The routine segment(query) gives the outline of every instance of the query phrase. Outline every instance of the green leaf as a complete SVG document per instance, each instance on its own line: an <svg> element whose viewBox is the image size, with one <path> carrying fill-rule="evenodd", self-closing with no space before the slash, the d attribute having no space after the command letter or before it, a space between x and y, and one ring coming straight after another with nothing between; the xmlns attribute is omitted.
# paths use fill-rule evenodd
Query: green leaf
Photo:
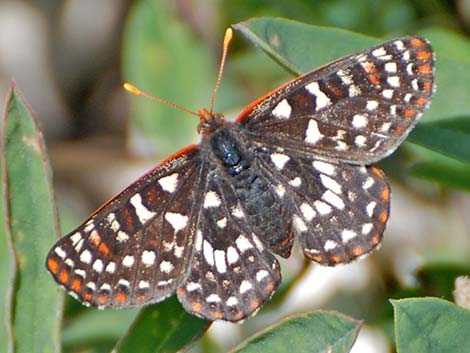
<svg viewBox="0 0 470 353"><path fill-rule="evenodd" d="M289 351L315 353L344 353L349 352L352 346L355 341L362 323L351 318L333 312L315 311L310 313L293 316L269 328L249 339L234 350L234 352L252 353L263 352L278 353L284 353Z"/></svg>
<svg viewBox="0 0 470 353"><path fill-rule="evenodd" d="M35 119L25 100L14 85L7 106L4 122L3 152L6 203L8 216L7 226L10 233L17 260L17 278L15 290L14 322L15 352L21 353L60 352L59 328L62 299L55 283L45 269L44 260L50 247L58 238L58 225L52 190L50 171L43 140Z"/></svg>
<svg viewBox="0 0 470 353"><path fill-rule="evenodd" d="M415 143L447 156L463 162L470 163L470 117L451 121L451 120L434 123L420 124L413 129L407 141Z"/></svg>
<svg viewBox="0 0 470 353"><path fill-rule="evenodd" d="M470 311L459 307L447 301L435 298L411 298L413 299L392 300L395 316L395 330L397 349L398 353L442 353L446 352L459 353L468 353L470 349Z"/></svg>
<svg viewBox="0 0 470 353"><path fill-rule="evenodd" d="M232 26L240 32L249 40L293 73L298 75L304 72L317 68L324 64L341 57L372 46L380 42L380 40L336 28L320 27L284 19L264 18L255 18Z"/></svg>
<svg viewBox="0 0 470 353"><path fill-rule="evenodd" d="M208 103L213 82L215 82L216 73L212 68L208 49L202 49L190 28L176 18L171 12L169 2L161 0L153 1L137 1L131 11L126 26L123 49L123 66L125 79L146 91L194 110ZM150 150L163 156L174 151L175 146L183 147L187 145L190 138L196 139L196 127L198 119L164 104L140 97L131 97L131 131L136 138L131 143L143 143L154 146Z"/></svg>
<svg viewBox="0 0 470 353"><path fill-rule="evenodd" d="M184 310L177 300L178 299L174 296L158 304L143 308L134 321L129 330L121 339L113 351L113 353L133 353L137 351L141 353L172 352L178 352L198 338L207 330L211 323L191 315Z"/></svg>
<svg viewBox="0 0 470 353"><path fill-rule="evenodd" d="M11 235L8 231L6 224L7 215L4 208L4 191L2 187L0 190L0 197L2 201L0 203L0 304L0 352L5 353L13 351L12 313L12 301L13 289L15 278L15 259L11 239ZM0 166L0 170L2 174L2 180L4 175L4 166L3 154ZM10 102L12 91L10 90L5 101ZM5 116L7 112L8 105L5 108ZM5 131L2 126L1 131ZM4 182L1 186L5 186Z"/></svg>
<svg viewBox="0 0 470 353"><path fill-rule="evenodd" d="M95 346L100 343L113 341L114 345L127 330L138 312L138 309L118 310L107 310L87 309L72 319L68 319L64 326L62 333L62 340L65 351L69 351L73 348Z"/></svg>

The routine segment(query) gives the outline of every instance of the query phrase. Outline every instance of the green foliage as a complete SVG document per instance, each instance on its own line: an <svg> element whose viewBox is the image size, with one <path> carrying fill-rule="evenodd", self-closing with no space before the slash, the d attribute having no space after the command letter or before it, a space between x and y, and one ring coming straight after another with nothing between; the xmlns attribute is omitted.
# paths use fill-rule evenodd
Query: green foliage
<svg viewBox="0 0 470 353"><path fill-rule="evenodd" d="M14 338L12 343L10 335L10 348L19 353L43 353L60 351L60 317L62 300L57 288L44 269L45 257L52 243L58 239L58 226L48 163L42 137L34 117L19 91L13 86L7 100L3 126L4 131L2 154L4 183L3 192L5 199L6 232L2 241L7 237L12 241L17 270L14 279L14 286L10 287L14 292L14 301L12 305L8 293L5 299L7 304L5 310L9 311L2 316L2 320L9 319L8 325ZM6 268L11 272L2 278L2 288L13 284L10 263ZM7 254L7 259L11 258L11 250L6 247Z"/></svg>
<svg viewBox="0 0 470 353"><path fill-rule="evenodd" d="M323 352L340 353L346 353L350 351L361 327L361 323L345 316L329 312L316 311L314 312L295 316L284 320L278 324L269 328L249 339L233 351L239 353L250 353L265 352L280 353L287 352L293 349L297 352L302 352L319 353Z"/></svg>
<svg viewBox="0 0 470 353"><path fill-rule="evenodd" d="M435 298L417 298L415 299L405 299L392 301L395 313L395 330L397 347L398 353L468 353L470 349L470 311L459 307L449 302Z"/></svg>

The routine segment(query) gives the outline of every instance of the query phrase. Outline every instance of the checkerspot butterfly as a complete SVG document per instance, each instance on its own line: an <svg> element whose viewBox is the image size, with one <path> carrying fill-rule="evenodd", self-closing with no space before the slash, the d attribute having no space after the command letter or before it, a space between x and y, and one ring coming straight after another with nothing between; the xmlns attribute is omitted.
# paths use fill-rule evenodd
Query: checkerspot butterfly
<svg viewBox="0 0 470 353"><path fill-rule="evenodd" d="M246 107L234 122L225 121L221 115L205 109L199 110L201 143L184 148L158 165L96 211L81 225L56 243L47 257L47 267L57 282L83 304L106 308L123 308L158 302L175 293L187 311L210 320L239 321L253 314L271 297L281 280L279 264L274 255L288 257L296 237L306 257L320 264L331 266L352 261L369 253L380 244L389 214L390 190L383 173L372 164L391 154L404 140L430 102L434 88L434 53L426 39L405 36L335 61L292 80Z"/></svg>

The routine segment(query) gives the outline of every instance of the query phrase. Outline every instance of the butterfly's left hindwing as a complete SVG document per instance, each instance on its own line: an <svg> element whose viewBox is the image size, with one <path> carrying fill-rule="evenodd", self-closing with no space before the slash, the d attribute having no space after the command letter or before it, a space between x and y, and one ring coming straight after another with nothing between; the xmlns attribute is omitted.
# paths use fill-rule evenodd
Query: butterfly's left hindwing
<svg viewBox="0 0 470 353"><path fill-rule="evenodd" d="M85 304L100 307L127 307L160 301L173 293L185 278L185 272L191 255L194 229L190 227L196 217L195 192L200 181L199 148L191 147L179 153L140 179L96 212L78 228L60 240L52 249L47 258L47 267L57 281L73 296Z"/></svg>

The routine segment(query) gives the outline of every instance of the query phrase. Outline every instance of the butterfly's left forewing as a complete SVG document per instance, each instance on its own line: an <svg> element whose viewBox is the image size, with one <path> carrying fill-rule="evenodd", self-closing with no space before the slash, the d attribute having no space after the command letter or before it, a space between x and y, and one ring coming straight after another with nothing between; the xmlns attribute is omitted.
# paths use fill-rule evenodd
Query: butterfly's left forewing
<svg viewBox="0 0 470 353"><path fill-rule="evenodd" d="M388 42L356 54L345 57L316 70L310 72L294 80L251 105L240 114L238 122L250 132L250 138L258 143L279 147L305 156L314 155L333 161L340 161L358 164L371 164L392 153L404 139L416 123L424 109L429 105L434 89L434 56L431 46L426 40L416 37L407 37Z"/></svg>
<svg viewBox="0 0 470 353"><path fill-rule="evenodd" d="M191 257L194 230L191 226L197 213L196 209L198 184L202 178L199 158L200 152L197 146L191 146L173 156L137 181L93 214L79 227L59 241L52 249L47 258L47 267L57 281L73 296L85 304L100 307L127 307L160 301L173 293L184 279L188 262Z"/></svg>

